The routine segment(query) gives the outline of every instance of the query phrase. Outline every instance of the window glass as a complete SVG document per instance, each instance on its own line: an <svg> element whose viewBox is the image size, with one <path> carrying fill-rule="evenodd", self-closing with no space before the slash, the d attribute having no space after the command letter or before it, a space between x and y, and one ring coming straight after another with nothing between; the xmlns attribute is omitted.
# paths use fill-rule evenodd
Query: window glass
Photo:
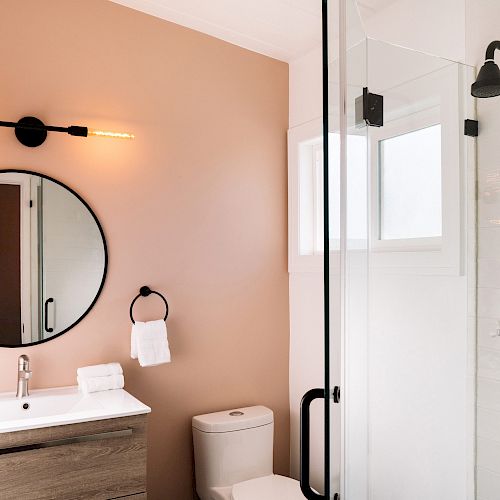
<svg viewBox="0 0 500 500"><path fill-rule="evenodd" d="M379 142L380 219L379 224L381 240L407 239L433 237L440 237L442 233L441 157L441 125L437 125L383 140Z"/></svg>

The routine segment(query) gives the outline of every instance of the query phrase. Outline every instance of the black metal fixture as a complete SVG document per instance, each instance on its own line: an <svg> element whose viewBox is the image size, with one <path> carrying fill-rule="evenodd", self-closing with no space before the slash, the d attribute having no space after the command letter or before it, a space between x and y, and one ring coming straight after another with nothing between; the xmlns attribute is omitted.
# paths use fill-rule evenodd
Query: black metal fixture
<svg viewBox="0 0 500 500"><path fill-rule="evenodd" d="M315 388L306 392L301 401L300 410L300 487L303 494L308 500L325 500L330 496L320 494L311 488L310 483L310 407L312 402L316 399L325 399L325 390L321 388ZM330 403L327 397L325 401L325 406Z"/></svg>
<svg viewBox="0 0 500 500"><path fill-rule="evenodd" d="M47 332L52 333L54 329L48 326L48 313L49 303L53 303L55 299L51 298L49 298L45 301L44 308L44 330Z"/></svg>
<svg viewBox="0 0 500 500"><path fill-rule="evenodd" d="M464 124L464 135L472 137L478 137L479 131L479 122L476 120L469 119L465 119Z"/></svg>
<svg viewBox="0 0 500 500"><path fill-rule="evenodd" d="M306 392L301 401L300 411L300 488L305 497L309 500L325 500L330 497L318 493L311 488L310 483L310 407L312 402L316 399L325 399L325 404L328 404L329 399L326 395L324 389L320 388L315 388ZM332 393L332 398L335 403L340 403L340 386L335 386ZM338 499L338 494L334 494L334 499Z"/></svg>
<svg viewBox="0 0 500 500"><path fill-rule="evenodd" d="M366 125L374 127L381 127L384 123L384 105L383 96L369 92L368 88L364 86L362 95L355 99L355 123L357 128Z"/></svg>
<svg viewBox="0 0 500 500"><path fill-rule="evenodd" d="M165 297L160 293L156 291L152 290L147 286L142 286L139 291L139 293L133 300L130 306L129 315L130 313L130 318L133 324L135 324L135 321L133 317L133 307L135 303L139 297L146 297L152 294L159 296L163 300L166 310L164 318L165 322L169 312L169 308L168 303Z"/></svg>
<svg viewBox="0 0 500 500"><path fill-rule="evenodd" d="M21 118L18 122L0 121L0 127L14 128L17 139L24 145L28 147L37 147L44 143L47 137L47 132L59 132L66 133L73 136L86 137L93 136L126 139L133 139L134 135L129 133L115 132L93 129L82 126L72 126L64 127L45 125L40 119L30 116Z"/></svg>
<svg viewBox="0 0 500 500"><path fill-rule="evenodd" d="M488 46L486 51L485 62L478 74L476 81L472 84L471 91L472 96L479 98L488 98L498 96L500 95L500 70L494 59L495 50L500 50L500 41L493 41Z"/></svg>

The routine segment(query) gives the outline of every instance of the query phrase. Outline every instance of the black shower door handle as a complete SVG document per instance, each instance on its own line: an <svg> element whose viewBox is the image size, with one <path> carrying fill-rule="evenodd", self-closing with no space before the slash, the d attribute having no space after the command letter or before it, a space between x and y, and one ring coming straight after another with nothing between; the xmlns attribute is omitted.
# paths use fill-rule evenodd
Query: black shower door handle
<svg viewBox="0 0 500 500"><path fill-rule="evenodd" d="M318 399L324 399L325 395L324 389L316 388L308 391L302 398L300 410L300 483L301 491L308 500L326 500L325 496L319 494L312 489L310 485L310 406L313 400Z"/></svg>
<svg viewBox="0 0 500 500"><path fill-rule="evenodd" d="M44 308L44 325L45 331L50 333L53 332L54 329L53 328L49 328L48 323L48 304L54 302L54 300L53 298L49 298L45 301Z"/></svg>

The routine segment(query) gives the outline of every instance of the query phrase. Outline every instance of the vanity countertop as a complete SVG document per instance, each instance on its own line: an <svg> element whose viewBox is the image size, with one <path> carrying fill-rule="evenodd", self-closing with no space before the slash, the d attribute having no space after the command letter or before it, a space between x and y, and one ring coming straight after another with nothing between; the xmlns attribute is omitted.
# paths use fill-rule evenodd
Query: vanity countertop
<svg viewBox="0 0 500 500"><path fill-rule="evenodd" d="M31 391L29 396L24 398L16 398L15 393L0 393L0 433L79 423L105 419L109 419L150 413L151 409L124 390L120 389L84 394L78 390L77 386L35 390Z"/></svg>

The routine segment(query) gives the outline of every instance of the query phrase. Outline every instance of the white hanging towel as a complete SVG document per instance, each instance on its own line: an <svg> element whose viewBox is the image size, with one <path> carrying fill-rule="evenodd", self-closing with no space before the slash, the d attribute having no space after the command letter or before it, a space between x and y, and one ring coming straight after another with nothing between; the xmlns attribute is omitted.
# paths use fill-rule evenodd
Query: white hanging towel
<svg viewBox="0 0 500 500"><path fill-rule="evenodd" d="M156 321L142 322L137 321L132 325L131 338L131 359L138 359L141 367L155 366L160 364L167 363L171 361L166 325L164 320L154 320Z"/></svg>
<svg viewBox="0 0 500 500"><path fill-rule="evenodd" d="M77 369L77 376L80 377L90 378L91 377L101 377L105 376L118 374L119 375L124 374L121 365L117 362L112 363L93 365L89 366L81 367Z"/></svg>
<svg viewBox="0 0 500 500"><path fill-rule="evenodd" d="M81 391L86 394L90 393L110 390L121 389L124 387L124 378L123 374L113 374L113 375L90 377L81 376L77 376L78 385Z"/></svg>

